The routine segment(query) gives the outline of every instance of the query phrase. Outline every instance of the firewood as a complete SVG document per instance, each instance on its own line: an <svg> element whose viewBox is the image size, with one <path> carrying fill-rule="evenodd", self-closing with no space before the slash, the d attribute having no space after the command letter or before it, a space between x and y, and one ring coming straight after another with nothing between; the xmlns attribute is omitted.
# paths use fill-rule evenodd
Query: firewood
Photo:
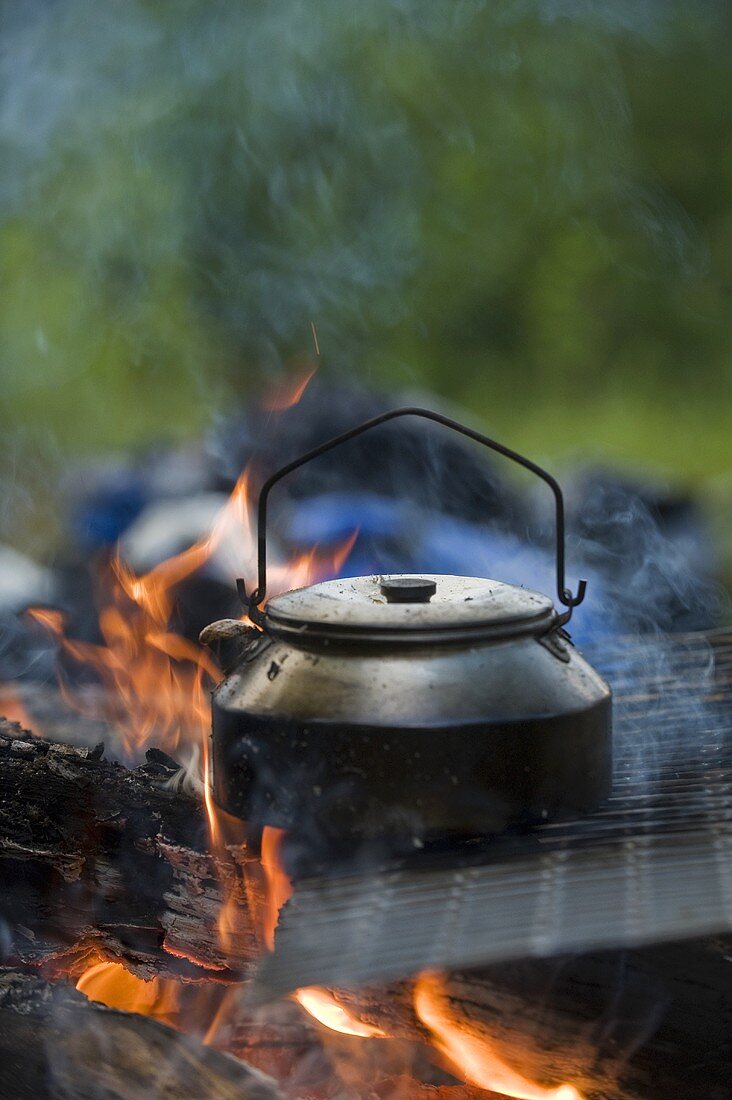
<svg viewBox="0 0 732 1100"><path fill-rule="evenodd" d="M218 858L211 854L202 800L170 786L177 766L162 753L150 749L146 763L133 770L105 760L102 745L91 749L51 743L26 733L18 725L0 720L0 865L3 884L1 912L13 942L7 952L15 962L67 970L75 951L119 960L142 978L166 973L191 978L239 978L248 972L258 951L257 935L247 906L256 895L256 882L246 891L243 878L252 859L244 846L233 845ZM236 934L223 950L216 925L222 903L232 893L241 915Z"/></svg>
<svg viewBox="0 0 732 1100"><path fill-rule="evenodd" d="M449 1018L452 1034L475 1042L475 1051L492 1054L529 1080L551 1087L571 1082L586 1100L727 1100L729 1093L729 1037L732 1032L732 998L728 973L732 951L731 940L709 938L657 947L549 960L532 960L423 978L441 1010ZM326 1034L326 1047L334 1067L354 1062L359 1073L387 1088L388 1066L401 1064L414 1072L416 1043L424 1053L435 1036L415 1012L415 982L411 980L353 990L329 990L349 1015L393 1038L357 1039ZM307 1050L307 1033L298 1029L296 1019L287 1027L279 1010L274 1026L247 1017L246 994L241 1009L217 1038L217 1044L266 1069L274 1070L275 1061L261 1062L263 1043L273 1051L281 1041L280 1061L298 1047ZM433 1095L425 1081L424 1060L410 1086L403 1096ZM478 1089L465 1088L464 1097L485 1095ZM456 1074L460 1066L445 1060L444 1069ZM444 1089L444 1097L453 1096L452 1085Z"/></svg>
<svg viewBox="0 0 732 1100"><path fill-rule="evenodd" d="M230 1056L216 1051L147 1017L116 1011L90 1001L63 981L51 982L16 971L0 971L0 1095L6 1100L68 1100L69 1096L92 1100L133 1100L146 1095L165 1100L274 1100L281 1096L271 1079Z"/></svg>
<svg viewBox="0 0 732 1100"><path fill-rule="evenodd" d="M550 1085L571 1081L587 1100L728 1100L730 1041L732 1026L732 938L702 939L624 952L613 951L558 959L532 960L440 975L430 985L458 1033L472 1037L526 1077ZM395 1036L415 1038L426 1033L415 1018L414 983L398 982L391 985L333 993L350 1014Z"/></svg>
<svg viewBox="0 0 732 1100"><path fill-rule="evenodd" d="M0 853L3 882L2 907L10 961L63 974L75 950L117 959L139 976L167 975L196 980L229 981L248 978L258 951L251 900L243 886L244 874L251 874L247 849L230 845L225 858L211 855L201 800L169 786L175 765L154 751L143 766L133 770L106 761L100 750L49 744L7 723L0 725ZM488 1044L508 1063L546 1085L572 1080L590 1100L726 1100L729 1038L732 1028L728 939L704 939L622 952L614 951L448 972L441 993L456 1027ZM398 1038L426 1043L430 1036L414 1013L413 983L407 980L355 991L335 990L335 996L353 1015ZM220 1044L243 1056L263 1042L255 1020L247 1024L240 1013L237 1026ZM223 950L216 925L221 903L234 887L238 933ZM292 1051L309 1045L311 1038L288 1026L284 1033ZM278 1026L265 1041L274 1048L280 1040Z"/></svg>

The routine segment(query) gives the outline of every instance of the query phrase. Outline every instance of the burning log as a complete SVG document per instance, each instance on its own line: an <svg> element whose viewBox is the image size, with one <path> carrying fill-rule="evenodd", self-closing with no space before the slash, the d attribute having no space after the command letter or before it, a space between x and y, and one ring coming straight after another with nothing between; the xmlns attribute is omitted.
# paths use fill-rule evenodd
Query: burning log
<svg viewBox="0 0 732 1100"><path fill-rule="evenodd" d="M92 1002L61 981L52 983L17 971L0 972L0 1094L6 1099L81 1097L91 1100L155 1095L170 1100L197 1100L204 1096L213 1100L276 1100L280 1095L271 1079L231 1057L173 1031L153 1019L112 1010Z"/></svg>
<svg viewBox="0 0 732 1100"><path fill-rule="evenodd" d="M170 784L176 764L154 749L135 771L105 760L101 750L49 744L8 723L0 724L0 848L4 880L3 914L11 935L11 961L57 973L83 967L83 956L116 959L140 977L163 975L218 983L248 976L258 950L253 908L264 900L257 890L252 858L243 847L231 844L222 856L212 855L201 801ZM702 939L660 947L499 965L486 969L452 969L443 977L405 981L332 996L353 1019L366 1022L382 1035L422 1043L429 1039L450 1059L450 1040L492 1051L503 1063L549 1085L571 1080L588 1100L693 1100L720 1100L727 1095L725 1043L732 1028L726 939ZM215 1042L246 1059L261 1060L262 1027L242 1010L229 1037L224 1026ZM307 1048L312 1040L291 1022L283 1034L291 1052ZM236 932L221 943L219 916L225 900ZM279 1023L265 1041L274 1050L281 1040ZM168 1043L184 1042L169 1031L163 1032ZM218 1095L212 1088L198 1094Z"/></svg>
<svg viewBox="0 0 732 1100"><path fill-rule="evenodd" d="M729 1036L732 1032L732 1002L729 973L732 940L709 938L659 947L548 960L533 960L441 975L425 973L415 981L331 994L349 1017L367 1024L377 1033L409 1039L430 1038L453 1070L470 1068L470 1081L511 1095L543 1095L538 1092L509 1092L506 1074L518 1071L529 1081L543 1082L548 1089L570 1080L584 1100L726 1100L729 1094ZM546 1093L546 1100L577 1100L575 1091Z"/></svg>
<svg viewBox="0 0 732 1100"><path fill-rule="evenodd" d="M104 759L102 744L92 749L51 743L26 733L19 726L0 720L0 853L4 887L1 911L13 941L8 954L19 963L67 971L78 953L118 959L140 977L172 973L188 979L242 977L257 955L257 938L248 907L259 898L256 880L244 881L251 856L243 845L232 845L220 857L211 855L202 801L170 786L178 765L159 750L148 750L146 763L132 771ZM224 899L232 898L239 915L236 936L229 937L224 952L216 926Z"/></svg>
<svg viewBox="0 0 732 1100"><path fill-rule="evenodd" d="M491 1047L510 1064L519 1065L530 1078L549 1081L572 1080L588 1100L631 1100L721 1100L729 1094L729 1037L732 1032L732 998L730 994L730 937L685 942L623 953L611 952L552 960L534 960L448 976L438 993L448 1012L468 1034L488 1036Z"/></svg>

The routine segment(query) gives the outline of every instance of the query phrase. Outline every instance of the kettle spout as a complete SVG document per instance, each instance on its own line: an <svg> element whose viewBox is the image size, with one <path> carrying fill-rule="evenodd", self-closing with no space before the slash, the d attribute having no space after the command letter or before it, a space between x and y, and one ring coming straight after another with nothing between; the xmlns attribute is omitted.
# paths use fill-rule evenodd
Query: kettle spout
<svg viewBox="0 0 732 1100"><path fill-rule="evenodd" d="M241 661L252 642L261 636L261 631L242 621L234 619L223 619L211 623L202 630L199 636L199 641L211 650L225 674L229 674Z"/></svg>

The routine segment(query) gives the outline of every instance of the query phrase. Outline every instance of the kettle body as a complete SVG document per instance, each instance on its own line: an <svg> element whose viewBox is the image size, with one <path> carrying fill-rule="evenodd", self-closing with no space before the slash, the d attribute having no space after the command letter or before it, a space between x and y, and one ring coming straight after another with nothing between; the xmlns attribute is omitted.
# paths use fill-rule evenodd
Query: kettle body
<svg viewBox="0 0 732 1100"><path fill-rule="evenodd" d="M215 799L228 811L249 821L288 828L298 824L327 834L371 837L400 833L420 841L438 835L483 835L498 832L511 822L531 822L584 813L609 794L611 774L611 694L608 686L574 648L549 597L480 577L351 577L327 582L271 599L261 631L247 637L233 668L213 695L213 762Z"/></svg>
<svg viewBox="0 0 732 1100"><path fill-rule="evenodd" d="M215 799L228 811L254 823L284 827L327 838L405 836L419 846L428 837L491 835L514 823L527 823L588 811L609 793L611 778L611 694L607 685L574 649L565 629L574 608L583 601L586 583L580 580L574 594L565 583L564 499L557 480L530 459L441 413L410 407L387 411L317 446L272 474L260 489L257 510L257 587L249 593L243 580L236 582L251 625L233 620L206 628L201 639L223 650L227 676L213 694L213 766ZM322 583L267 599L267 509L270 492L283 477L363 433L408 415L451 429L505 457L541 478L554 494L556 587L561 613L547 596L485 578L434 576L359 577Z"/></svg>

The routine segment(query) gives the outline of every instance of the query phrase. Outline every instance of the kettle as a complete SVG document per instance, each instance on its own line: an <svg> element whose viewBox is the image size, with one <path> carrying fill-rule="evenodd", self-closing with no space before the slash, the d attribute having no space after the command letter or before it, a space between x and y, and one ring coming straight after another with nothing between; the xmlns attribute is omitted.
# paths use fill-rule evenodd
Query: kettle
<svg viewBox="0 0 732 1100"><path fill-rule="evenodd" d="M331 837L373 838L406 835L418 846L434 838L494 835L508 826L582 814L595 807L610 791L612 735L610 688L576 650L565 628L573 611L583 600L587 583L580 581L575 595L565 586L564 501L557 481L538 465L490 438L439 413L411 406L385 412L327 441L281 468L264 483L258 499L258 583L253 593L237 582L251 624L231 619L206 627L200 638L217 651L227 675L212 693L213 794L220 807L247 821L281 827L306 826ZM437 574L354 577L327 581L275 596L264 605L267 592L267 504L272 487L300 466L379 424L405 416L421 417L461 433L537 474L551 488L555 499L557 609L549 596L491 579Z"/></svg>

